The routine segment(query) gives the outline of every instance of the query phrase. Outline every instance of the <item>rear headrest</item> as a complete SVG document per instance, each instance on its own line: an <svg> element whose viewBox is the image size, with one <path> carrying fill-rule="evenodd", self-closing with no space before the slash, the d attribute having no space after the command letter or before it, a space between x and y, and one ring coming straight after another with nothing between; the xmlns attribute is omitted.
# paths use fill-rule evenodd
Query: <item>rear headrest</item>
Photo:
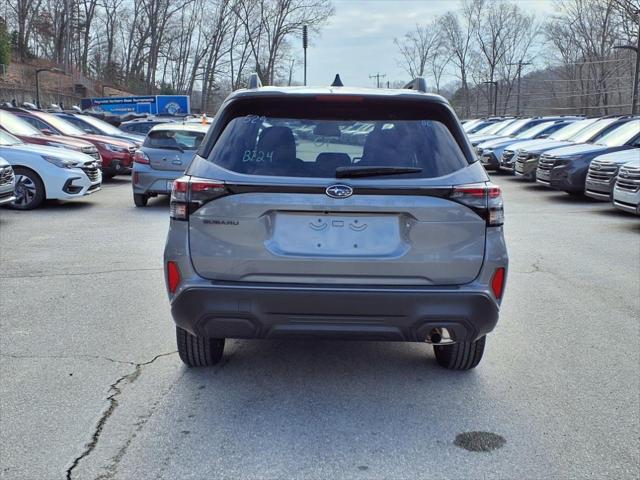
<svg viewBox="0 0 640 480"><path fill-rule="evenodd" d="M282 126L269 127L263 130L260 135L257 146L257 150L272 154L271 159L271 164L280 164L284 162L290 162L296 159L296 147L294 135L290 128Z"/></svg>
<svg viewBox="0 0 640 480"><path fill-rule="evenodd" d="M351 159L349 155L345 153L339 152L322 152L317 156L316 160L316 164L324 168L336 168L342 166L347 166L351 164Z"/></svg>
<svg viewBox="0 0 640 480"><path fill-rule="evenodd" d="M393 158L393 165L403 165L411 163L409 158L398 158L399 156L408 157L410 155L402 155L407 148L406 139L403 134L397 127L386 129L381 129L378 125L376 128L367 135L364 146L362 159L359 165L389 165L390 157Z"/></svg>

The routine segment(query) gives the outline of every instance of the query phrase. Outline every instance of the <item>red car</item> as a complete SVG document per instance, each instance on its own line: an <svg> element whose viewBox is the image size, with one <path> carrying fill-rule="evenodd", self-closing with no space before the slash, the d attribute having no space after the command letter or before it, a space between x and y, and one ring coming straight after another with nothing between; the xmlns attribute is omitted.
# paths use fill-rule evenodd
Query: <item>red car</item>
<svg viewBox="0 0 640 480"><path fill-rule="evenodd" d="M12 112L30 123L46 135L56 134L90 142L97 148L102 158L102 167L103 177L109 178L119 174L126 174L131 172L133 157L137 147L134 143L111 137L91 134L84 132L74 125L60 117L50 113L33 110L16 109Z"/></svg>
<svg viewBox="0 0 640 480"><path fill-rule="evenodd" d="M97 148L92 144L86 141L59 135L46 135L30 124L14 114L4 110L0 110L0 128L17 137L26 143L71 149L87 154L101 161L101 158Z"/></svg>

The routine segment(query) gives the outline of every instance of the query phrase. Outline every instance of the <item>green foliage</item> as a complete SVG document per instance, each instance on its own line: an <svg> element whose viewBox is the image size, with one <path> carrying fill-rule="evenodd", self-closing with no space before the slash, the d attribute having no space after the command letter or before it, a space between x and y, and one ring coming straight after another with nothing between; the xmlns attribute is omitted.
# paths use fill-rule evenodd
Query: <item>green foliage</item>
<svg viewBox="0 0 640 480"><path fill-rule="evenodd" d="M5 22L0 21L0 64L9 65L11 58L11 38L7 30Z"/></svg>

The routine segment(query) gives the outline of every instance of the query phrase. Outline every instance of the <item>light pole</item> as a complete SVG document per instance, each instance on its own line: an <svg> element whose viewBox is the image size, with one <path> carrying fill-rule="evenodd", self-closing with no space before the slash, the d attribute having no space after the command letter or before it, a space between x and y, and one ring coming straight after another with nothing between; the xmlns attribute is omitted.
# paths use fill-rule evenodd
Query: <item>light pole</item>
<svg viewBox="0 0 640 480"><path fill-rule="evenodd" d="M518 66L517 75L517 97L516 116L520 116L520 109L521 87L521 72L523 66L531 65L531 62L524 62L521 60L516 63L509 63L508 65Z"/></svg>
<svg viewBox="0 0 640 480"><path fill-rule="evenodd" d="M498 82L496 81L486 81L481 83L486 84L492 84L494 87L493 110L493 115L497 117L497 106L498 86Z"/></svg>
<svg viewBox="0 0 640 480"><path fill-rule="evenodd" d="M308 29L307 25L303 25L302 32L303 47L304 53L304 84L306 87L307 83L307 58L308 36Z"/></svg>
<svg viewBox="0 0 640 480"><path fill-rule="evenodd" d="M61 69L55 68L40 68L36 70L36 105L39 110L41 108L40 99L39 74L46 71L54 73L63 73Z"/></svg>

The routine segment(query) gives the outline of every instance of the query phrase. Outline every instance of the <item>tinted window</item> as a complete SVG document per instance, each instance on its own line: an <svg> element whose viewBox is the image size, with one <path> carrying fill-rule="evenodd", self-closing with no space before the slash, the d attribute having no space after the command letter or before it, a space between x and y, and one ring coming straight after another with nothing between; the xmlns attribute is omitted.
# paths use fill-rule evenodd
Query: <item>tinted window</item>
<svg viewBox="0 0 640 480"><path fill-rule="evenodd" d="M353 120L292 119L249 115L234 118L227 124L208 157L210 161L224 168L240 173L258 175L310 177L334 177L338 166L384 166L415 167L423 170L419 173L406 174L402 176L430 178L446 175L465 167L469 164L459 146L446 126L437 120Z"/></svg>
<svg viewBox="0 0 640 480"><path fill-rule="evenodd" d="M33 117L27 116L21 116L21 118L30 124L34 127L41 131L44 130L52 130L51 127L42 121ZM54 133L58 133L56 132L54 131Z"/></svg>
<svg viewBox="0 0 640 480"><path fill-rule="evenodd" d="M185 150L197 150L205 137L205 132L188 131L178 130L158 130L149 132L143 144L144 147L162 149Z"/></svg>
<svg viewBox="0 0 640 480"><path fill-rule="evenodd" d="M76 118L72 116L64 116L63 118L67 121L71 123L84 131L88 130L92 133L99 133L97 130L90 125L86 124L79 119Z"/></svg>

